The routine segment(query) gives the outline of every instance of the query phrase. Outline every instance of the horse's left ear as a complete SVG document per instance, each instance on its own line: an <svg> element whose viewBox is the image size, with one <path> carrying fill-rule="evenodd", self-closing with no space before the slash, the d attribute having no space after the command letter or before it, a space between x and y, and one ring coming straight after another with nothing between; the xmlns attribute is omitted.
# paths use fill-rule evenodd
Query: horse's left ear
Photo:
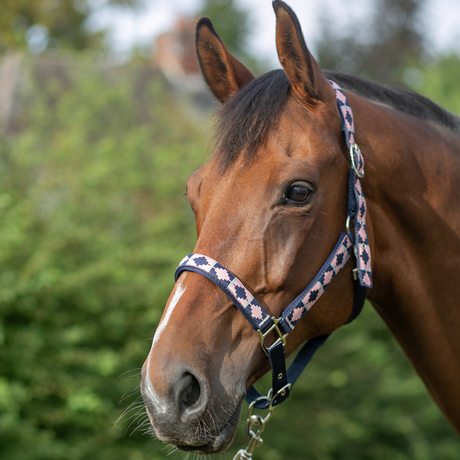
<svg viewBox="0 0 460 460"><path fill-rule="evenodd" d="M300 99L306 102L314 100L335 103L335 93L319 66L307 48L298 19L290 7L280 0L274 0L273 5L276 16L276 43L279 60L287 75L291 83L293 90Z"/></svg>
<svg viewBox="0 0 460 460"><path fill-rule="evenodd" d="M196 29L196 49L200 67L207 84L216 98L223 103L241 87L254 78L253 74L239 61L232 55L228 51L223 42L214 29L211 22L207 17L203 17L198 21Z"/></svg>

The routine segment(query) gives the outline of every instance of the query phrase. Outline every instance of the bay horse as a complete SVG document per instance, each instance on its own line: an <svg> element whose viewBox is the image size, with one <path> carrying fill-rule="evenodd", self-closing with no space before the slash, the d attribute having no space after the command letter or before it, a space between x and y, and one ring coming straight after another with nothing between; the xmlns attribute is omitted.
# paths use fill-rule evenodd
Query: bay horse
<svg viewBox="0 0 460 460"><path fill-rule="evenodd" d="M262 347L250 319L238 310L235 298L197 269L180 272L152 342L151 350L142 368L141 390L149 418L159 439L187 452L212 453L224 451L233 442L247 389L271 368L266 352L279 342L288 356L305 341L330 334L352 318L357 286L353 276L360 258L349 257L312 308L293 319L299 322L286 339L274 322L321 270L346 226L350 239L358 239L357 230L348 230L350 176L358 177L367 203L366 222L372 280L365 294L389 327L440 408L455 429L460 432L460 128L460 119L419 95L406 90L391 88L340 73L323 73L306 46L297 16L283 1L273 1L276 18L276 47L282 68L256 78L226 48L207 17L197 23L196 48L203 76L213 95L223 104L218 112L216 151L210 161L188 178L187 195L196 218L197 240L195 251L204 261L215 261L223 279L233 273L240 289L252 298L252 319L263 318L262 311L273 321L272 332ZM341 98L351 106L356 137L365 165L365 173L356 165L343 129L344 121L337 101Z"/></svg>

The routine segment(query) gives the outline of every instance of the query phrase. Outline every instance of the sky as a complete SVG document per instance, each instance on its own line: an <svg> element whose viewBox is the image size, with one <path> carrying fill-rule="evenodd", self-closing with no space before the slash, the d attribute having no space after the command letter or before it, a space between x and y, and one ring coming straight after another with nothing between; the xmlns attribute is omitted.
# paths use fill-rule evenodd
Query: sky
<svg viewBox="0 0 460 460"><path fill-rule="evenodd" d="M121 58L126 55L133 46L153 43L155 37L171 28L179 14L193 16L201 4L201 0L145 0L145 8L136 12L123 9L103 8L92 18L91 28L109 28L111 47ZM320 40L319 18L325 17L338 27L350 28L355 27L369 14L372 3L368 0L288 0L287 2L298 15L308 45L314 55L316 42ZM425 0L422 18L423 30L433 51L441 53L455 52L460 54L460 0ZM250 13L253 23L253 32L248 40L249 51L275 64L277 61L275 49L275 17L270 0L237 0Z"/></svg>

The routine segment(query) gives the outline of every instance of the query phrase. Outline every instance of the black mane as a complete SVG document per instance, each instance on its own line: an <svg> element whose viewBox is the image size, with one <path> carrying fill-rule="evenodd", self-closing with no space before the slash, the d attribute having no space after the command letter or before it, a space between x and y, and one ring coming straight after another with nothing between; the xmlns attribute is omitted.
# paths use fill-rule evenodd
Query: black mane
<svg viewBox="0 0 460 460"><path fill-rule="evenodd" d="M247 158L251 159L270 130L276 127L291 87L290 83L284 71L280 69L272 71L252 80L242 88L217 111L217 127L215 135L216 154L224 171L229 166L240 152L244 151ZM343 88L371 101L382 103L402 112L410 114L420 119L432 122L448 129L460 136L460 118L426 98L412 91L399 88L390 87L353 76L334 72L324 72L327 78L336 82Z"/></svg>

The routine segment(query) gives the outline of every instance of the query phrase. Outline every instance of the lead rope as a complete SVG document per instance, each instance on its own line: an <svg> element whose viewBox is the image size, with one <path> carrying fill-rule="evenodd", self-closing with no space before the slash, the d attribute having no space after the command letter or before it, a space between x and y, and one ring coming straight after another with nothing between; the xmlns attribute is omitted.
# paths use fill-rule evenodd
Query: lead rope
<svg viewBox="0 0 460 460"><path fill-rule="evenodd" d="M272 389L270 389L267 396L262 396L253 400L250 404L248 410L248 417L246 421L245 429L248 440L248 446L244 449L240 449L234 457L233 460L248 460L252 459L252 454L255 448L262 445L263 441L261 435L265 428L266 423L269 421L275 408L272 404L276 396L272 398ZM268 409L268 413L264 418L261 416L256 414L252 414L253 409L258 402L267 403L269 404ZM254 431L253 427L258 427L257 432Z"/></svg>

